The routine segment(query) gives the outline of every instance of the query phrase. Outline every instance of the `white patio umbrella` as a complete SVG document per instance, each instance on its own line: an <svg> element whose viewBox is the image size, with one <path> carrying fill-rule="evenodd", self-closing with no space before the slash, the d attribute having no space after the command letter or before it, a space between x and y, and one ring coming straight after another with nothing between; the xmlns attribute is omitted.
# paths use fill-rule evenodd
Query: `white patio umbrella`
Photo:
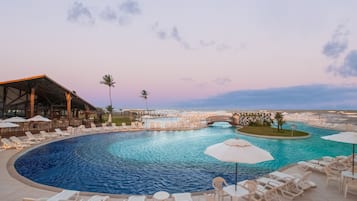
<svg viewBox="0 0 357 201"><path fill-rule="evenodd" d="M354 169L355 151L355 144L357 144L357 132L339 132L341 133L326 136L320 137L326 140L328 140L340 142L345 143L352 144L352 173L354 176Z"/></svg>
<svg viewBox="0 0 357 201"><path fill-rule="evenodd" d="M40 115L37 115L31 118L27 119L27 121L31 121L44 122L50 122L51 120L47 118Z"/></svg>
<svg viewBox="0 0 357 201"><path fill-rule="evenodd" d="M27 121L25 118L15 116L15 117L8 118L2 121L4 122L19 123L23 123Z"/></svg>
<svg viewBox="0 0 357 201"><path fill-rule="evenodd" d="M19 127L19 125L14 123L1 121L0 124L0 128L8 128Z"/></svg>
<svg viewBox="0 0 357 201"><path fill-rule="evenodd" d="M19 127L19 125L14 123L8 122L0 121L0 133L4 132L3 131L3 128L8 128Z"/></svg>
<svg viewBox="0 0 357 201"><path fill-rule="evenodd" d="M237 189L237 183L238 163L255 164L260 162L272 160L274 159L270 153L260 148L253 145L247 141L239 139L229 139L221 143L215 144L207 147L204 153L217 159L221 161L228 162L232 162L236 163L235 172L236 170L235 179L235 189Z"/></svg>

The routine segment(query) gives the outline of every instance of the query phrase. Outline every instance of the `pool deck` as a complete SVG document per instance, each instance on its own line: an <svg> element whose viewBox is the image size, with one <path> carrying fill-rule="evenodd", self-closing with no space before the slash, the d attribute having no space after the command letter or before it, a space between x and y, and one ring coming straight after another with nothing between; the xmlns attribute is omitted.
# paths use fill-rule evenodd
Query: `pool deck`
<svg viewBox="0 0 357 201"><path fill-rule="evenodd" d="M5 201L20 201L24 198L36 198L51 197L62 189L51 187L38 188L36 185L32 185L15 172L11 172L13 168L9 167L12 164L8 162L14 156L21 151L13 149L0 151L0 200ZM357 196L349 193L346 200L343 196L343 193L339 191L338 184L331 181L327 187L325 180L325 175L317 172L313 172L309 179L317 184L317 187L305 191L303 195L295 199L298 201L341 201L339 200L353 201L357 200ZM295 165L293 165L281 171L288 173L294 173L298 172L302 174L302 170ZM125 195L109 195L111 201L122 201L128 197ZM193 194L193 201L203 201L205 200L202 194ZM93 194L80 192L80 197L86 200ZM148 195L148 200L152 200L151 195ZM228 197L223 201L231 201ZM169 201L174 201L171 197Z"/></svg>

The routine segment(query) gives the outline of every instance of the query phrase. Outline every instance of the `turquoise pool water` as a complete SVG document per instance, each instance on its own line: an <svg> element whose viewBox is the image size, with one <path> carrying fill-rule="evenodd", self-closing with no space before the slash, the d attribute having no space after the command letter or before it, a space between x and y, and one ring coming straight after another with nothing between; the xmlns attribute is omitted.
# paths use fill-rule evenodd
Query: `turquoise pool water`
<svg viewBox="0 0 357 201"><path fill-rule="evenodd" d="M323 140L321 136L337 133L337 131L311 127L300 123L295 123L298 130L306 131L311 134L311 138L298 140L278 140L250 137L236 133L233 128L221 127L211 127L194 131L166 132L145 132L100 134L74 138L48 144L33 150L20 157L15 163L15 167L20 174L39 183L69 189L84 191L120 194L152 194L160 190L164 190L171 193L201 191L212 189L211 183L213 177L222 176L230 183L234 183L234 164L221 162L203 153L206 147L224 140L237 137L245 139L258 146L271 152L275 160L252 165L239 164L238 168L239 180L250 179L257 177L292 163L302 160L316 159L325 156L347 155L351 153L351 147L341 143Z"/></svg>

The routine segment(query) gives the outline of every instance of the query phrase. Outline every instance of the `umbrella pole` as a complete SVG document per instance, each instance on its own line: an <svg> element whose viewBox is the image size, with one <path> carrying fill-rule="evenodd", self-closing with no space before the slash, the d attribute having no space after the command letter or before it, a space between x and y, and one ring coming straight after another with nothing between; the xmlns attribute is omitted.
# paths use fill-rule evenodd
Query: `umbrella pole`
<svg viewBox="0 0 357 201"><path fill-rule="evenodd" d="M352 175L354 175L354 166L355 160L354 162L355 158L355 144L351 145L353 146L352 161Z"/></svg>
<svg viewBox="0 0 357 201"><path fill-rule="evenodd" d="M235 175L235 191L237 191L237 177L238 167L236 162L235 170L236 174Z"/></svg>

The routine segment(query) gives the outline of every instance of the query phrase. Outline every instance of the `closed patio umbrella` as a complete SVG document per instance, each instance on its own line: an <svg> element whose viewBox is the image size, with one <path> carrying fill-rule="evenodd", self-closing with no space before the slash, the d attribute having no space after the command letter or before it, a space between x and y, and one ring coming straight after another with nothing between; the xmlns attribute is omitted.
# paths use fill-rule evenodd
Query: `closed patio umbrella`
<svg viewBox="0 0 357 201"><path fill-rule="evenodd" d="M27 121L31 121L42 122L51 122L51 120L47 118L40 115L37 115L31 118L27 119Z"/></svg>
<svg viewBox="0 0 357 201"><path fill-rule="evenodd" d="M46 127L43 129L46 129L49 131L50 127L50 124L51 120L47 118L40 115L37 115L35 116L26 120L29 122L46 122L48 123L44 123L47 125L47 128ZM38 124L41 125L40 123Z"/></svg>
<svg viewBox="0 0 357 201"><path fill-rule="evenodd" d="M357 144L357 132L339 132L341 133L325 136L322 137L323 139L328 140L340 142L345 143L352 144L352 173L354 176L354 169L355 151L355 144Z"/></svg>
<svg viewBox="0 0 357 201"><path fill-rule="evenodd" d="M270 153L258 147L253 145L247 141L239 139L229 139L224 142L212 145L206 148L204 153L217 159L221 161L228 162L232 162L236 163L235 174L235 191L237 188L237 183L238 163L254 164L265 161L274 160Z"/></svg>

